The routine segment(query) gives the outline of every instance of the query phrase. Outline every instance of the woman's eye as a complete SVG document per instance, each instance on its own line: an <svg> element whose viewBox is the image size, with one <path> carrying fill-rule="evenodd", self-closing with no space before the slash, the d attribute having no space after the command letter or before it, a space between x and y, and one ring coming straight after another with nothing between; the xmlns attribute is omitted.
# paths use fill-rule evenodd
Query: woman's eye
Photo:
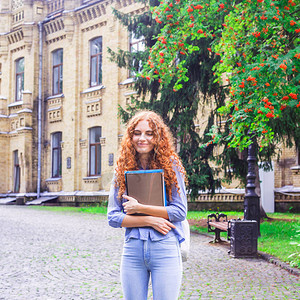
<svg viewBox="0 0 300 300"><path fill-rule="evenodd" d="M146 133L147 136L153 136L153 133L151 132Z"/></svg>

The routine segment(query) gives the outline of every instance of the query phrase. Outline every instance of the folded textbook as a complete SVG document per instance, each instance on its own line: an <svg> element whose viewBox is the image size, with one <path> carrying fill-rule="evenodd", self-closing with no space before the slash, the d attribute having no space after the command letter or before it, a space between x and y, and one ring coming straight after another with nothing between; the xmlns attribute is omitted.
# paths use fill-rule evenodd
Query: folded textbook
<svg viewBox="0 0 300 300"><path fill-rule="evenodd" d="M162 206L166 206L166 196L164 180L164 171L160 169L156 169L154 170L125 171L125 178L127 193L127 195L132 197L136 199L140 203L147 205Z"/></svg>

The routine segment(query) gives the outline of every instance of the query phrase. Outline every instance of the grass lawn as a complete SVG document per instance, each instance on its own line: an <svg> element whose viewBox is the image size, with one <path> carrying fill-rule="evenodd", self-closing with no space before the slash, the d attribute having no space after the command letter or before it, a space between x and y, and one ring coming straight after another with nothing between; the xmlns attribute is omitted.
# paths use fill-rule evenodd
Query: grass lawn
<svg viewBox="0 0 300 300"><path fill-rule="evenodd" d="M270 219L262 221L260 227L261 235L258 239L258 250L276 257L282 261L289 263L291 266L300 268L300 213L267 213ZM59 206L55 207L49 206L31 206L32 209L83 213L102 214L106 214L107 208L102 206L92 207L63 207ZM211 213L215 213L212 211L189 211L187 217L190 221L191 225L191 229L203 233L207 233L207 224L206 226L207 216ZM236 218L243 218L243 212L229 211L225 212L229 219ZM221 236L226 237L226 233L221 233Z"/></svg>
<svg viewBox="0 0 300 300"><path fill-rule="evenodd" d="M276 257L285 262L289 263L291 266L300 268L300 214L292 213L269 213L267 214L270 219L263 220L260 225L260 229L261 235L258 239L258 250ZM192 220L192 230L207 233L207 224L206 226L207 215L215 212L205 211L198 212L194 211L190 211L188 214L188 219ZM228 219L237 218L243 218L243 212L229 211L231 212L223 212L228 215ZM226 237L226 233L221 233L221 236Z"/></svg>

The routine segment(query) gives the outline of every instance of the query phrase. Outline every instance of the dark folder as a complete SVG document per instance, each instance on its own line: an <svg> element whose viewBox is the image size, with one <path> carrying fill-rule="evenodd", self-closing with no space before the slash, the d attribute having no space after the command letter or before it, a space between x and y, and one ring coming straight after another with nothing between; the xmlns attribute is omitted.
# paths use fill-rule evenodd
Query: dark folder
<svg viewBox="0 0 300 300"><path fill-rule="evenodd" d="M164 179L164 171L160 169L154 170L147 170L129 171L125 172L125 179L127 192L128 196L130 196L134 198L140 203L148 205L161 206L166 206L166 197Z"/></svg>

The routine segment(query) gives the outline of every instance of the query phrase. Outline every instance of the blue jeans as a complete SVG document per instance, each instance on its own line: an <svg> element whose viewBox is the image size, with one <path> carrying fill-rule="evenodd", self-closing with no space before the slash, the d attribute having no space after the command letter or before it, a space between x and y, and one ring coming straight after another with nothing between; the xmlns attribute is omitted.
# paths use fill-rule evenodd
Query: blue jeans
<svg viewBox="0 0 300 300"><path fill-rule="evenodd" d="M172 237L159 241L132 239L125 241L121 264L121 280L124 296L126 300L147 300L149 279L151 273L151 279L153 291L153 300L174 300L178 299L181 284L182 272L182 264L179 243L176 237L172 235Z"/></svg>

